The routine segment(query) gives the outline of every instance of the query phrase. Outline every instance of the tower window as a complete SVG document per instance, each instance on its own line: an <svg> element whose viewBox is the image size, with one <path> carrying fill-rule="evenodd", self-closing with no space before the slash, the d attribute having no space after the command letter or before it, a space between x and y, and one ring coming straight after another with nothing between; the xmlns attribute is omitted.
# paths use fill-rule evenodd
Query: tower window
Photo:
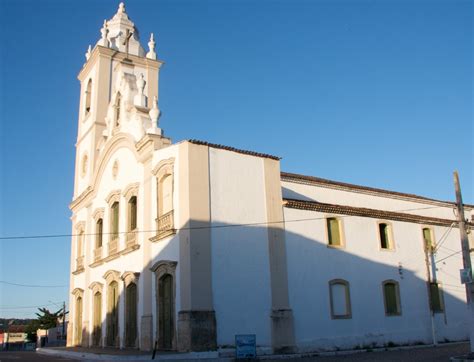
<svg viewBox="0 0 474 362"><path fill-rule="evenodd" d="M118 92L116 97L115 108L115 125L116 127L120 125L120 121L121 105L121 96L120 92Z"/></svg>
<svg viewBox="0 0 474 362"><path fill-rule="evenodd" d="M87 116L89 113L91 109L91 103L92 85L92 81L93 80L89 79L86 90L85 97L85 115Z"/></svg>

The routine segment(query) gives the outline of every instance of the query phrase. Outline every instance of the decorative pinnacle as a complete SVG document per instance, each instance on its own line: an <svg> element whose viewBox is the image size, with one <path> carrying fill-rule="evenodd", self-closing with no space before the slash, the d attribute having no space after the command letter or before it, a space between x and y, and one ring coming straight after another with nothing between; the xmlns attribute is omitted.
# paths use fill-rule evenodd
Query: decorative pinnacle
<svg viewBox="0 0 474 362"><path fill-rule="evenodd" d="M89 60L90 56L91 56L91 52L92 50L91 45L89 45L87 51L85 55L86 59L86 61Z"/></svg>
<svg viewBox="0 0 474 362"><path fill-rule="evenodd" d="M118 10L118 13L125 13L125 7L124 2L120 2Z"/></svg>
<svg viewBox="0 0 474 362"><path fill-rule="evenodd" d="M156 60L157 56L156 57L155 46L154 35L155 34L151 33L150 39L148 43L149 48L149 52L146 55L146 57L152 59Z"/></svg>

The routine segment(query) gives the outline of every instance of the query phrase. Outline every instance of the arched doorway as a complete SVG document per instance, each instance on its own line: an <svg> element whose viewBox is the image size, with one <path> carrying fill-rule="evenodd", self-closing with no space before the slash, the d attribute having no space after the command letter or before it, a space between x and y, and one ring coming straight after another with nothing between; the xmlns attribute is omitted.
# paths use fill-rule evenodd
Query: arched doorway
<svg viewBox="0 0 474 362"><path fill-rule="evenodd" d="M173 288L173 277L169 274L164 274L159 280L158 302L159 326L159 348L162 349L169 350L173 349L174 325L174 311Z"/></svg>
<svg viewBox="0 0 474 362"><path fill-rule="evenodd" d="M107 321L107 335L106 337L108 346L118 346L118 327L119 329L118 320L118 297L119 299L118 290L118 284L116 281L112 281L108 286Z"/></svg>
<svg viewBox="0 0 474 362"><path fill-rule="evenodd" d="M74 344L77 345L81 345L82 343L82 315L83 303L82 298L83 297L79 296L76 299L76 303L75 328L76 326L74 333Z"/></svg>
<svg viewBox="0 0 474 362"><path fill-rule="evenodd" d="M177 261L162 260L157 262L152 266L151 270L155 273L156 289L157 329L158 348L164 350L177 350L177 341L175 319L176 319L175 314L176 309L175 305L176 293L176 271Z"/></svg>
<svg viewBox="0 0 474 362"><path fill-rule="evenodd" d="M125 323L126 328L125 329L126 336L125 337L125 343L126 347L136 348L137 330L137 287L135 283L129 283L125 290L125 302L126 306Z"/></svg>
<svg viewBox="0 0 474 362"><path fill-rule="evenodd" d="M102 295L99 291L94 294L93 301L93 341L92 341L94 346L100 346L101 342L102 332Z"/></svg>

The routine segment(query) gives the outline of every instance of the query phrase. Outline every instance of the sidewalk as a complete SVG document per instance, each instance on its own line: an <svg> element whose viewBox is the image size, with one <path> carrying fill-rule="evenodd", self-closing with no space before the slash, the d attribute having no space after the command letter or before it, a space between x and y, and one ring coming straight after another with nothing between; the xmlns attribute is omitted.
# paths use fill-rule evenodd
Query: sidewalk
<svg viewBox="0 0 474 362"><path fill-rule="evenodd" d="M258 353L257 360L276 361L295 359L302 361L318 361L322 362L343 361L366 361L370 362L377 361L425 361L430 362L449 361L451 357L460 356L468 352L470 345L466 342L457 342L437 345L402 346L390 348L378 348L367 350L354 350L327 352L322 352L280 355L262 354ZM153 352L145 352L134 350L106 348L56 347L50 348L38 348L37 353L51 356L90 361L96 360L105 361L138 361L151 360ZM154 361L161 361L165 360L174 362L187 361L203 362L228 361L235 361L233 348L218 351L182 353L176 352L157 352Z"/></svg>

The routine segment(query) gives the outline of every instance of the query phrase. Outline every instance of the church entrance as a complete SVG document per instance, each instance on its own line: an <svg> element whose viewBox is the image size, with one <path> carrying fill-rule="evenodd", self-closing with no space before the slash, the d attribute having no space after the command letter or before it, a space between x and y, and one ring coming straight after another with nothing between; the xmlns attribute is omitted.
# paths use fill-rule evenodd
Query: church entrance
<svg viewBox="0 0 474 362"><path fill-rule="evenodd" d="M126 327L125 331L126 335L126 347L136 348L137 328L137 287L135 283L130 283L126 288L126 308L125 323Z"/></svg>
<svg viewBox="0 0 474 362"><path fill-rule="evenodd" d="M164 274L159 280L158 304L159 306L159 337L158 342L160 349L171 350L173 346L174 323L173 318L174 313L173 282L173 277L169 274Z"/></svg>
<svg viewBox="0 0 474 362"><path fill-rule="evenodd" d="M118 347L118 300L118 284L115 280L109 284L108 289L108 298L107 323L107 335L106 333L107 346Z"/></svg>
<svg viewBox="0 0 474 362"><path fill-rule="evenodd" d="M74 335L75 339L74 344L77 345L81 345L82 343L82 310L83 308L82 303L82 299L79 295L76 300L76 321L75 326L76 326Z"/></svg>

